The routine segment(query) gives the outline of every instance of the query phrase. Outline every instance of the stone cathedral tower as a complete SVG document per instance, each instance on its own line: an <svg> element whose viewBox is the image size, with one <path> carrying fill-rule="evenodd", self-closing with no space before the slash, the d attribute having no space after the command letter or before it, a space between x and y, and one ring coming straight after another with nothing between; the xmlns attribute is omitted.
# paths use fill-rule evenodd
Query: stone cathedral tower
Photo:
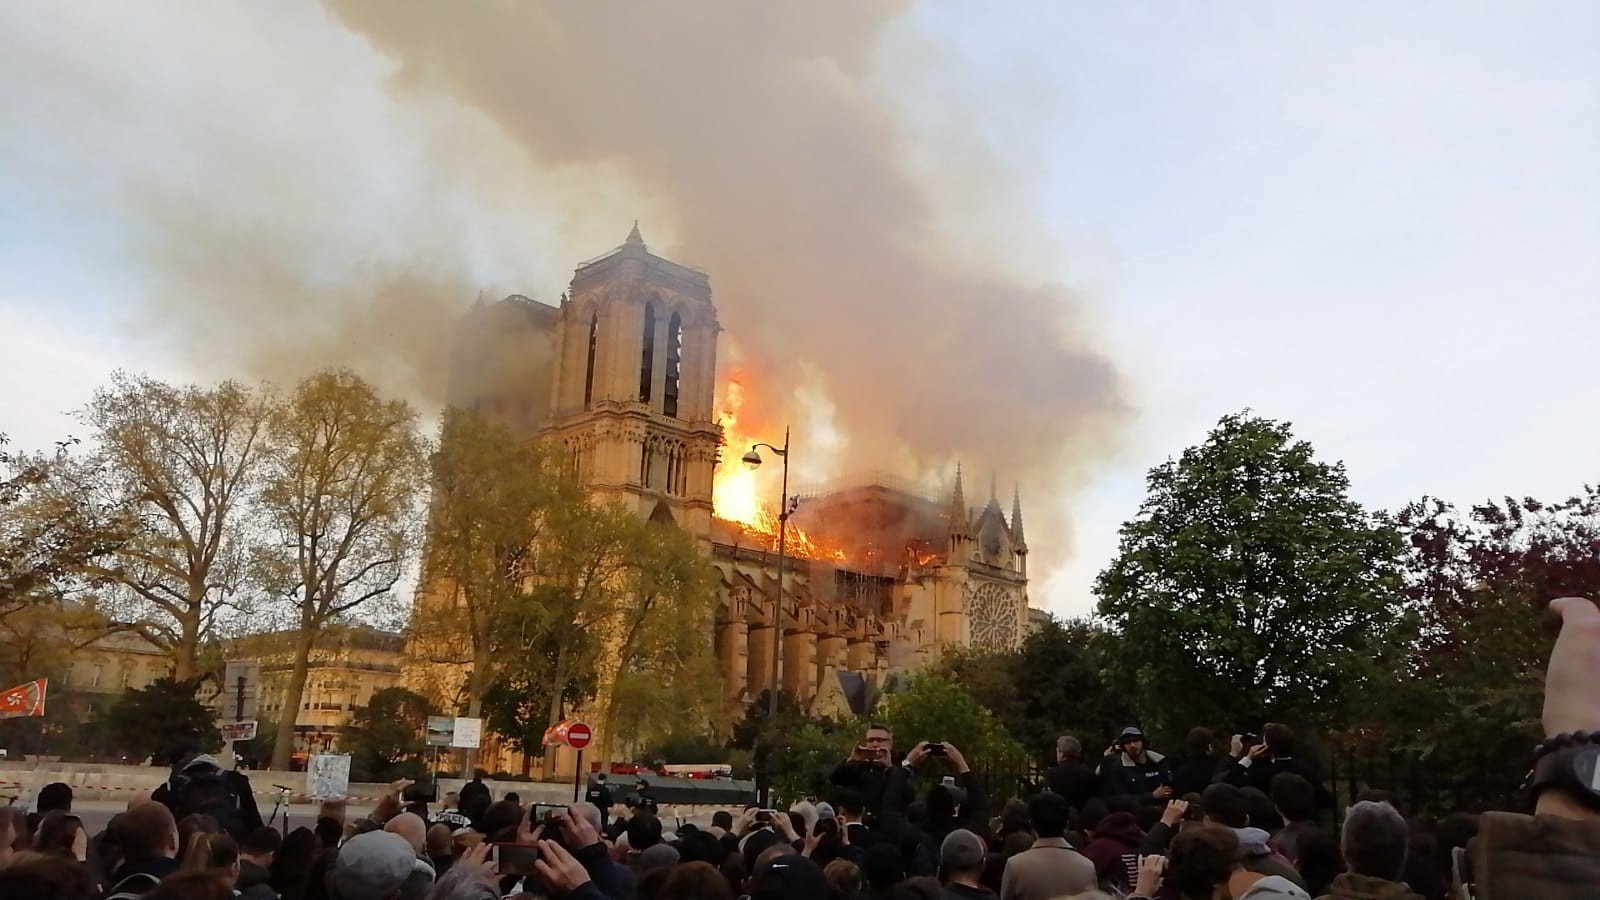
<svg viewBox="0 0 1600 900"><path fill-rule="evenodd" d="M577 268L561 307L554 335L556 364L546 436L564 447L596 496L623 501L646 517L673 522L704 539L711 531L713 474L721 438L714 416L716 345L719 328L707 274L650 254L635 224L624 245Z"/></svg>

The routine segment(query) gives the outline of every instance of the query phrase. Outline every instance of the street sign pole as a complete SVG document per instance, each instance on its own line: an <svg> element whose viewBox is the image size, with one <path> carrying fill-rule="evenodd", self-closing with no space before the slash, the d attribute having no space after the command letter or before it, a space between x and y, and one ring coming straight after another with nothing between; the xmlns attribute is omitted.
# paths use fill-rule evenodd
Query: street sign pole
<svg viewBox="0 0 1600 900"><path fill-rule="evenodd" d="M581 787L583 780L583 770L582 763L584 750L580 749L577 752L577 760L575 768L573 802L575 804L579 801Z"/></svg>

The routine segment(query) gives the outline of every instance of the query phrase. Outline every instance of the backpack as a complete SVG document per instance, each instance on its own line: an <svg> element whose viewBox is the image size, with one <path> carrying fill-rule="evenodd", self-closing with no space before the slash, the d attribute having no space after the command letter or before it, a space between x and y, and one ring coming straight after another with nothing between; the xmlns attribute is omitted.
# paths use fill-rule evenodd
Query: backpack
<svg viewBox="0 0 1600 900"><path fill-rule="evenodd" d="M159 879L149 873L136 873L127 876L115 884L104 897L103 900L138 900L155 889L159 884ZM144 882L142 889L134 885L140 881Z"/></svg>
<svg viewBox="0 0 1600 900"><path fill-rule="evenodd" d="M236 840L245 838L245 824L238 789L222 770L214 766L206 765L187 770L175 780L172 792L173 805L179 818L193 813L214 817L226 832Z"/></svg>

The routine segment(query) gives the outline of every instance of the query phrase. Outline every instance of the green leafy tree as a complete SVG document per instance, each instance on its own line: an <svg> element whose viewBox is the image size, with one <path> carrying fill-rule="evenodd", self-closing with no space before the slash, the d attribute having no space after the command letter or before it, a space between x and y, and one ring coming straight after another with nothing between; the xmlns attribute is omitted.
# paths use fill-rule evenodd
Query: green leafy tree
<svg viewBox="0 0 1600 900"><path fill-rule="evenodd" d="M487 726L525 756L524 761L543 751L542 737L550 725L551 696L562 650L559 642L564 638L578 643L567 647L567 652L588 659L594 651L587 643L591 638L586 635L563 636L543 627L542 617L526 630L519 618L507 616L497 626L500 632L494 639L496 646L506 648L506 657L497 663L496 676L485 695L482 707ZM559 715L576 708L594 696L597 689L596 675L592 667L586 666L561 679L563 690L555 705ZM535 600L541 590L535 588Z"/></svg>
<svg viewBox="0 0 1600 900"><path fill-rule="evenodd" d="M646 746L640 755L640 760L648 763L679 764L687 765L703 763L712 764L723 764L731 761L732 753L723 742L713 734L706 732L675 732L669 733Z"/></svg>
<svg viewBox="0 0 1600 900"><path fill-rule="evenodd" d="M1448 805L1482 809L1512 790L1525 765L1527 748L1543 737L1540 719L1545 669L1554 637L1540 626L1549 600L1559 596L1600 596L1600 571L1592 549L1600 544L1600 488L1587 487L1582 494L1557 503L1511 497L1462 509L1429 497L1407 506L1393 518L1409 549L1404 573L1405 635L1394 685L1374 698L1374 716L1360 724L1374 726L1370 738L1388 748L1415 754L1452 776Z"/></svg>
<svg viewBox="0 0 1600 900"><path fill-rule="evenodd" d="M222 740L214 721L214 712L194 698L200 679L178 680L163 676L144 688L127 690L111 709L108 718L108 728L112 743L111 752L115 755L125 754L135 760L150 757L160 761L171 748L181 743L194 742L207 752L221 750Z"/></svg>
<svg viewBox="0 0 1600 900"><path fill-rule="evenodd" d="M341 743L351 753L352 780L386 782L398 777L415 777L424 767L426 718L436 712L428 698L404 688L392 687L374 692L367 706L355 713L350 728Z"/></svg>
<svg viewBox="0 0 1600 900"><path fill-rule="evenodd" d="M770 785L781 802L825 793L827 774L844 758L861 734L863 723L852 721L837 722L807 715L789 693L779 691L776 716L768 715L772 703L769 691L764 690L756 696L743 717L734 725L727 745L730 751L748 754L753 770L763 784Z"/></svg>
<svg viewBox="0 0 1600 900"><path fill-rule="evenodd" d="M1051 616L1027 636L1018 650L967 648L948 651L932 672L961 686L985 708L1040 762L1051 762L1056 739L1062 735L1076 735L1092 745L1131 720L1121 688L1107 678L1104 662L1118 636L1083 620L1062 621Z"/></svg>
<svg viewBox="0 0 1600 900"><path fill-rule="evenodd" d="M576 509L588 503L581 485L555 456L551 445L526 440L472 410L450 407L443 413L438 444L430 459L433 489L424 577L426 588L413 625L428 636L430 651L443 662L465 664L464 698L468 717L485 716L485 701L498 685L526 680L522 656L524 634L508 635L508 620L522 633L547 597L537 597L530 586L541 571L540 553L549 547L548 530L569 523ZM519 723L517 743L527 752L538 745L522 741L533 727L526 722L524 703L515 706ZM555 669L540 669L539 678L547 682L558 675ZM504 690L498 692L502 706L492 718L505 719ZM540 692L547 700L542 716L548 715L548 687ZM451 664L446 673L455 676L462 670ZM540 623L539 631L555 631L546 623Z"/></svg>
<svg viewBox="0 0 1600 900"><path fill-rule="evenodd" d="M1231 724L1252 716L1334 725L1349 719L1350 701L1369 693L1382 669L1398 607L1400 541L1394 529L1368 515L1347 496L1348 480L1342 465L1318 462L1309 443L1294 438L1288 424L1245 415L1224 417L1203 443L1152 470L1139 516L1122 527L1119 554L1096 581L1100 615L1121 635L1109 657L1111 679L1121 687L1146 724L1168 739L1195 722Z"/></svg>
<svg viewBox="0 0 1600 900"><path fill-rule="evenodd" d="M1010 735L998 719L961 685L933 674L916 675L881 699L875 718L891 726L897 747L906 749L921 741L953 743L976 769L985 766L1016 766L1023 758L1023 749Z"/></svg>
<svg viewBox="0 0 1600 900"><path fill-rule="evenodd" d="M345 619L359 608L370 617L379 600L394 602L392 590L406 570L421 536L419 491L426 477L426 443L418 432L415 411L404 401L383 399L370 384L347 371L328 371L303 380L288 401L273 411L263 449L260 506L264 526L274 531L277 539L263 542L255 558L257 578L273 596L280 598L297 637L272 759L273 769L288 769L293 746L293 728L305 688L311 653L324 629Z"/></svg>

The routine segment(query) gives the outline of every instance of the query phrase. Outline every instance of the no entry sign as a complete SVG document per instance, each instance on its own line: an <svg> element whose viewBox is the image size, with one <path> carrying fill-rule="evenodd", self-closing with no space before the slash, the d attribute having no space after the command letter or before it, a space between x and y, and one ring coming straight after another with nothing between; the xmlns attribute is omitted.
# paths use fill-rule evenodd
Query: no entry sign
<svg viewBox="0 0 1600 900"><path fill-rule="evenodd" d="M574 749L581 750L585 748L592 742L592 729L584 722L574 722L569 726L566 736L568 745Z"/></svg>

